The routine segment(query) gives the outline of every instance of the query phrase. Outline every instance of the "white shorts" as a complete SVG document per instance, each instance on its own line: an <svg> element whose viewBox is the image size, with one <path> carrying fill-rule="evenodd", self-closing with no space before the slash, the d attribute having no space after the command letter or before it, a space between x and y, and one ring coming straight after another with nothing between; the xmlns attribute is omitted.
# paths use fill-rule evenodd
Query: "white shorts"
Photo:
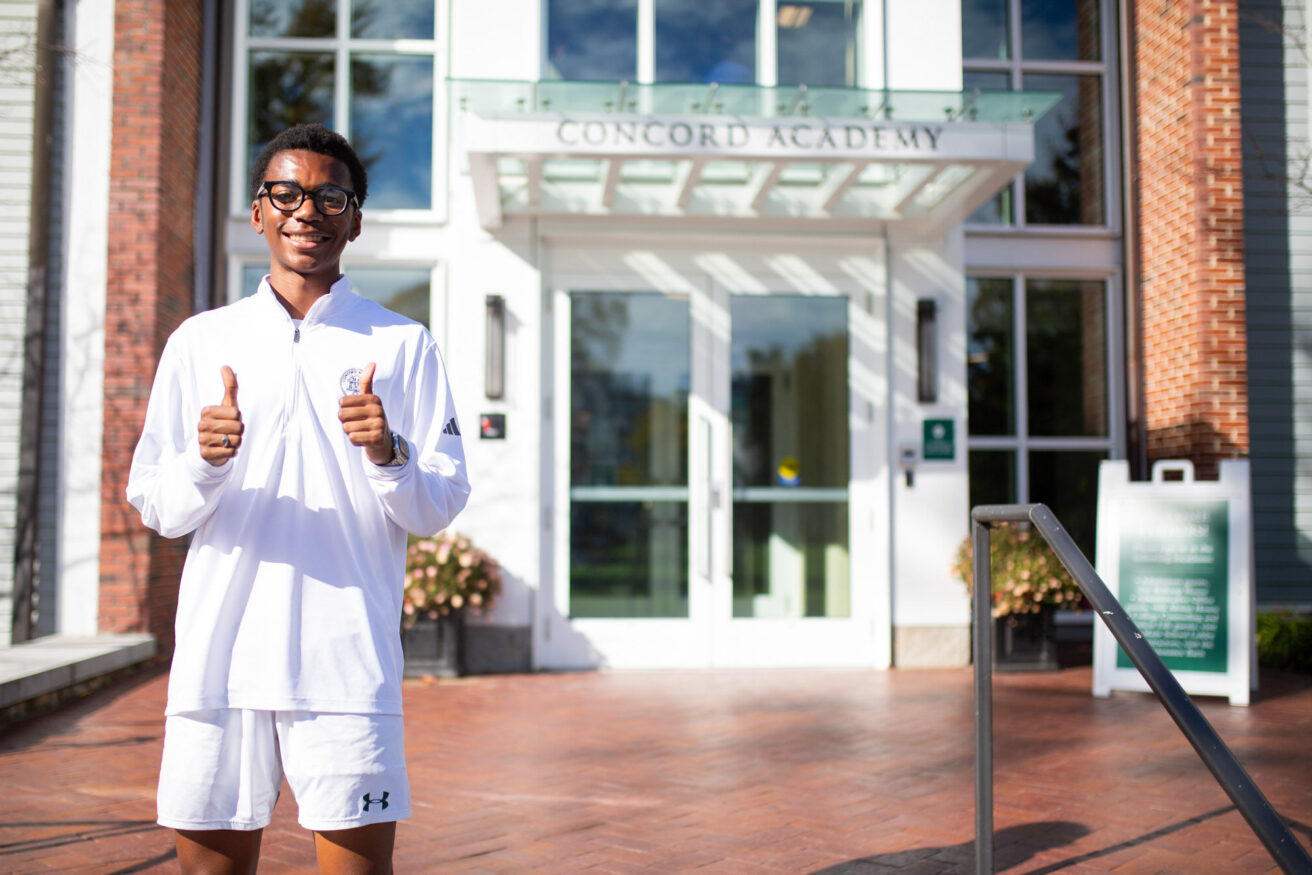
<svg viewBox="0 0 1312 875"><path fill-rule="evenodd" d="M219 829L254 830L268 826L284 774L297 802L299 824L310 830L335 830L409 818L410 798L404 755L403 718L399 715L266 711L239 709L218 709L167 716L157 803L159 824L169 828L198 830Z"/></svg>

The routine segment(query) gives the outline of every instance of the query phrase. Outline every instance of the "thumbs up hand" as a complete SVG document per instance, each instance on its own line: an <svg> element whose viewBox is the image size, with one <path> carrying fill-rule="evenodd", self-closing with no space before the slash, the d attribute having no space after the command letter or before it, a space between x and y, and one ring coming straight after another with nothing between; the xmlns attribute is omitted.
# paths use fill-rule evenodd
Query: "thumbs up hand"
<svg viewBox="0 0 1312 875"><path fill-rule="evenodd" d="M353 445L362 447L370 461L377 465L385 465L393 459L392 436L381 400L373 391L372 383L376 369L376 364L371 362L365 368L359 382L359 394L343 396L339 401L339 419L343 425L343 429Z"/></svg>
<svg viewBox="0 0 1312 875"><path fill-rule="evenodd" d="M219 406L207 406L202 409L198 432L198 440L202 457L212 465L218 467L236 455L242 439L244 428L237 400L237 380L231 368L225 365L220 369L224 388L224 397Z"/></svg>

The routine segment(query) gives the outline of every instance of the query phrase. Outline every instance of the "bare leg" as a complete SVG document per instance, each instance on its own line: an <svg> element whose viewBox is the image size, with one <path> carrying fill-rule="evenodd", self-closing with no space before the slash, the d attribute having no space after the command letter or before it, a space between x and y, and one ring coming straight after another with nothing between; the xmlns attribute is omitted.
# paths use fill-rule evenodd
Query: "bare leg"
<svg viewBox="0 0 1312 875"><path fill-rule="evenodd" d="M229 873L255 873L259 855L263 830L244 831L238 830L176 830L176 846L181 870L188 875L217 875Z"/></svg>
<svg viewBox="0 0 1312 875"><path fill-rule="evenodd" d="M315 832L315 845L320 872L330 875L343 875L359 873L377 873L381 875L392 872L392 856L395 838L396 825L394 821L347 829Z"/></svg>

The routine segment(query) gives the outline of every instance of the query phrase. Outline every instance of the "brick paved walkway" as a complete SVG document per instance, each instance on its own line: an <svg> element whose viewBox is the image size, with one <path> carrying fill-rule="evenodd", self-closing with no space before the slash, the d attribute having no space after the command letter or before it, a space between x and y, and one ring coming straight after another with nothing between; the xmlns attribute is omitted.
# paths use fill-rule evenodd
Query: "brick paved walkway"
<svg viewBox="0 0 1312 875"><path fill-rule="evenodd" d="M509 676L407 683L407 737L416 816L398 829L398 872L556 872L967 873L973 868L973 779L971 675L968 671L841 671L612 673ZM1088 668L1057 673L996 675L995 843L998 872L1236 873L1277 871L1267 854L1154 698L1121 692L1106 700L1091 699ZM133 680L0 734L0 871L176 872L170 833L152 824L165 677L159 674ZM1305 845L1312 846L1312 677L1270 676L1252 708L1232 708L1219 700L1199 700L1206 715ZM295 824L295 803L286 793L265 836L262 872L304 870L313 866L312 842Z"/></svg>

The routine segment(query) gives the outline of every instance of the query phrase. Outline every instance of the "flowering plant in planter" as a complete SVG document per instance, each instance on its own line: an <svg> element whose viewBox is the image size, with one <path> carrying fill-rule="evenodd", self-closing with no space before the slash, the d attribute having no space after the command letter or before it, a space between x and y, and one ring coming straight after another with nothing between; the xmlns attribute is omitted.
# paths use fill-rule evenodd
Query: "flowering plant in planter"
<svg viewBox="0 0 1312 875"><path fill-rule="evenodd" d="M1042 537L1027 526L1006 524L992 527L990 533L990 555L992 616L996 618L1038 613L1046 606L1077 610L1083 603L1083 594ZM972 539L968 536L958 549L951 568L955 575L966 585L968 592L972 592L973 562Z"/></svg>
<svg viewBox="0 0 1312 875"><path fill-rule="evenodd" d="M498 563L464 536L450 531L444 531L433 537L409 536L402 608L403 627L408 628L421 618L433 619L462 611L468 611L479 614L489 609L501 592L502 578Z"/></svg>

